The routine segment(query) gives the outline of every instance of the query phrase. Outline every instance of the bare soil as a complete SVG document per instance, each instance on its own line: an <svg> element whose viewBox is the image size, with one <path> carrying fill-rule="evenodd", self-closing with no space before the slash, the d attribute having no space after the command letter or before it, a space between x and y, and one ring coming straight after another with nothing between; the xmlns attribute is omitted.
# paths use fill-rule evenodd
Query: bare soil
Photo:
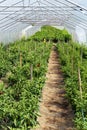
<svg viewBox="0 0 87 130"><path fill-rule="evenodd" d="M49 60L48 67L48 71L46 75L47 79L45 83L45 85L42 91L42 98L40 103L40 107L39 112L40 110L40 116L38 118L39 126L34 130L74 130L74 123L73 125L74 114L72 110L71 106L66 97L66 93L64 87L64 79L63 74L61 70L61 64L60 66L59 56L57 50L55 46L53 46L52 49Z"/></svg>

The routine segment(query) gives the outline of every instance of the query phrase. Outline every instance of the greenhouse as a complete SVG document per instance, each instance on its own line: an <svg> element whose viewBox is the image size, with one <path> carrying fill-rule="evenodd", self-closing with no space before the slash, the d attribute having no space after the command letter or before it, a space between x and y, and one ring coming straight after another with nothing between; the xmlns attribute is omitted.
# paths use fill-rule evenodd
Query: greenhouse
<svg viewBox="0 0 87 130"><path fill-rule="evenodd" d="M87 0L0 0L0 130L87 130L87 67Z"/></svg>

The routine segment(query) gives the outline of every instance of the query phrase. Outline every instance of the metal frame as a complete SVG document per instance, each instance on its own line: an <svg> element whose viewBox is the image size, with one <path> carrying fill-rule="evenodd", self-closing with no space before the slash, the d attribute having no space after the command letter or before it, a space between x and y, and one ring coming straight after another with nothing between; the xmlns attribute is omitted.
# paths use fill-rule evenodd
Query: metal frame
<svg viewBox="0 0 87 130"><path fill-rule="evenodd" d="M71 1L72 0L63 0L61 3L61 0L51 0L53 1L47 0L33 0L33 3L32 0L29 0L28 5L25 4L26 0L15 0L15 3L8 6L9 5L5 5L5 2L9 2L9 0L2 0L0 3L0 30L3 31L9 31L13 29L13 30L17 28L16 24L21 24L21 26L25 24L25 26L32 24L36 26L43 25L61 25L68 26L74 29L77 24L78 26L83 28L87 30L87 9L84 7L76 3ZM86 13L83 13L84 12Z"/></svg>

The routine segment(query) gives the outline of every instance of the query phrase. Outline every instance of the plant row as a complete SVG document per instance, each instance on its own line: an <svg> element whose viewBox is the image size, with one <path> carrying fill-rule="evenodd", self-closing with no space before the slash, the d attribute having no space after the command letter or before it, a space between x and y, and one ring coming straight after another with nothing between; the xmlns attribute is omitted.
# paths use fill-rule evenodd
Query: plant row
<svg viewBox="0 0 87 130"><path fill-rule="evenodd" d="M71 40L72 39L71 36L67 31L67 30L64 29L62 30L49 26L43 26L41 29L41 31L36 32L35 35L34 35L30 38L33 39L35 41L40 41L38 42L42 41L46 41L49 42L47 41L51 42L50 41L55 43L60 42L67 42Z"/></svg>
<svg viewBox="0 0 87 130"><path fill-rule="evenodd" d="M0 47L0 130L28 130L37 124L37 120L36 120L38 115L39 103L41 95L41 91L45 81L45 75L47 67L47 64L49 56L51 45L52 44L48 44L41 42L40 43L26 40L19 40L21 41L17 41L12 44L5 45L1 44Z"/></svg>
<svg viewBox="0 0 87 130"><path fill-rule="evenodd" d="M60 57L62 68L62 69L64 73L65 79L65 83L67 94L67 96L72 105L73 111L74 109L75 117L75 123L77 130L87 130L87 46L82 44L82 45L75 43L70 42L68 43L64 43L58 44L58 49Z"/></svg>

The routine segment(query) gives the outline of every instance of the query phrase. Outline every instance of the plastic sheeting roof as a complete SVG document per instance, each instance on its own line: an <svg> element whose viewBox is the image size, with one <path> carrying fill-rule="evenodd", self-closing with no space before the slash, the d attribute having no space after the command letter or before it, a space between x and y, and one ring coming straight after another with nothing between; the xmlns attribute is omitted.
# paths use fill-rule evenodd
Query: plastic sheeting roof
<svg viewBox="0 0 87 130"><path fill-rule="evenodd" d="M86 30L87 30L87 9L85 5L87 5L87 2L84 0L0 0L0 31L9 31L19 29L17 28L22 29L30 25L36 26L49 25L64 26L69 27L75 29L76 26L78 26ZM77 1L78 3L75 2Z"/></svg>

